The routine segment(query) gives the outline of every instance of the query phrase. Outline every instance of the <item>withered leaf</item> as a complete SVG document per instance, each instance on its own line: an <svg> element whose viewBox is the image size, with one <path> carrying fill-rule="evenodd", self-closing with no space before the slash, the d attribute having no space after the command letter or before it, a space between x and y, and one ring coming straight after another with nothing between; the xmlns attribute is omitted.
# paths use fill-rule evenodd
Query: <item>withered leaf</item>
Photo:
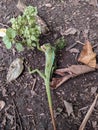
<svg viewBox="0 0 98 130"><path fill-rule="evenodd" d="M95 70L95 68L87 66L88 65L72 65L67 68L57 69L55 72L55 74L62 76L63 77L57 78L52 78L51 84L50 84L53 89L56 89L57 88L65 82L71 78L75 77L79 75L87 73ZM66 75L64 75L64 73L69 73Z"/></svg>
<svg viewBox="0 0 98 130"><path fill-rule="evenodd" d="M19 58L16 58L11 64L8 71L7 76L7 82L10 82L18 78L19 76L22 72L24 67L23 64L23 59Z"/></svg>
<svg viewBox="0 0 98 130"><path fill-rule="evenodd" d="M94 53L92 47L91 43L87 40L86 39L85 45L84 45L82 50L78 59L78 61L87 65L94 68L96 67L96 53Z"/></svg>

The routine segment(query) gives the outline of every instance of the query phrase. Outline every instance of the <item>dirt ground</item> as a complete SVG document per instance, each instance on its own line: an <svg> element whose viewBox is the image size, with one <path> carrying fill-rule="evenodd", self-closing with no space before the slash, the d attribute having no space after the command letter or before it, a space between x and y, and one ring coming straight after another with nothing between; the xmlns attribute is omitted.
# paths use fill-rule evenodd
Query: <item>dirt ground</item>
<svg viewBox="0 0 98 130"><path fill-rule="evenodd" d="M44 54L35 49L34 51L30 50L25 51L20 53L14 50L7 50L4 45L1 38L0 41L0 100L3 100L5 102L5 106L0 112L0 130L53 130L51 120L47 99L46 92L43 80L39 76L38 74L30 75L28 72L27 67L29 66L33 68L37 68L42 71L44 70L45 60ZM63 35L67 42L67 46L63 50L58 52L57 59L57 68L66 67L73 64L79 64L77 61L77 57L79 53L73 53L69 51L66 51L66 49L77 41L84 42L83 32L88 30L88 37L90 41L93 45L97 44L98 40L98 10L97 6L90 5L89 0L30 0L26 0L23 2L27 5L37 6L39 15L47 24L51 32L47 35L40 36L40 42L41 44L50 42L49 43L53 44L56 39ZM95 95L98 85L98 74L97 70L93 72L79 76L68 81L55 90L51 90L54 110L56 123L57 125L57 130L78 130L81 123L84 118L87 111L94 99ZM0 0L0 28L11 24L9 22L10 18L18 16L21 12L16 8L17 0ZM10 64L16 57L24 57L24 65L25 67L23 72L20 77L16 80L6 85L6 75ZM86 126L85 130L98 130L98 102L97 102L94 110ZM74 116L67 114L66 109L64 105L63 100L65 100L73 104L73 108ZM64 33L68 28L75 28L78 32L72 35L65 36ZM75 47L80 52L82 45L77 43ZM95 50L98 55L98 47L96 47Z"/></svg>

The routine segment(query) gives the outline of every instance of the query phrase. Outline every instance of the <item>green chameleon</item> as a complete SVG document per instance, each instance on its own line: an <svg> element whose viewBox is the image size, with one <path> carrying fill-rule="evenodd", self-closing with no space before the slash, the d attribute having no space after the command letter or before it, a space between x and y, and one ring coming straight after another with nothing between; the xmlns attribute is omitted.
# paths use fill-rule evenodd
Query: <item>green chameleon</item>
<svg viewBox="0 0 98 130"><path fill-rule="evenodd" d="M44 74L37 69L36 69L32 71L29 70L30 73L35 73L36 72L43 78L45 83L47 96L49 105L50 112L53 126L54 130L56 130L56 126L54 116L52 102L50 88L50 83L51 73L53 72L53 68L55 57L55 48L48 43L49 44L43 44L45 45L41 46L41 50L45 53L46 60L45 67L45 73Z"/></svg>

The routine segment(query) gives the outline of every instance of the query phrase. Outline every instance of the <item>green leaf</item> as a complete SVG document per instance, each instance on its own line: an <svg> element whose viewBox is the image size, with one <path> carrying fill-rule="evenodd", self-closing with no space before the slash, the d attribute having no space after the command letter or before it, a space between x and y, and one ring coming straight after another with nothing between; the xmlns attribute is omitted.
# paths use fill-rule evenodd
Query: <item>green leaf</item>
<svg viewBox="0 0 98 130"><path fill-rule="evenodd" d="M24 48L22 44L20 43L16 43L16 48L19 52L24 50Z"/></svg>
<svg viewBox="0 0 98 130"><path fill-rule="evenodd" d="M4 36L3 39L3 41L7 49L10 49L12 46L12 44L9 38L7 37L9 36Z"/></svg>
<svg viewBox="0 0 98 130"><path fill-rule="evenodd" d="M6 43L5 45L7 49L11 49L12 45L10 41L7 45Z"/></svg>
<svg viewBox="0 0 98 130"><path fill-rule="evenodd" d="M41 33L41 29L39 24L37 24L37 18L36 20L37 14L37 9L36 7L28 6L23 13L23 15L19 15L18 17L14 18L13 18L10 20L12 24L12 28L8 28L6 32L6 36L8 37L4 38L4 41L7 47L8 47L8 44L10 48L12 42L14 41L16 48L18 51L22 51L24 48L23 49L24 42L26 46L30 48L35 47L36 47L39 41L39 37ZM21 40L21 44L20 42Z"/></svg>
<svg viewBox="0 0 98 130"><path fill-rule="evenodd" d="M62 37L58 39L57 40L55 43L56 48L58 49L62 49L66 46L66 42L64 38L65 37Z"/></svg>
<svg viewBox="0 0 98 130"><path fill-rule="evenodd" d="M10 28L8 28L6 32L6 34L9 38L10 39L14 39L16 35L16 31L14 29Z"/></svg>

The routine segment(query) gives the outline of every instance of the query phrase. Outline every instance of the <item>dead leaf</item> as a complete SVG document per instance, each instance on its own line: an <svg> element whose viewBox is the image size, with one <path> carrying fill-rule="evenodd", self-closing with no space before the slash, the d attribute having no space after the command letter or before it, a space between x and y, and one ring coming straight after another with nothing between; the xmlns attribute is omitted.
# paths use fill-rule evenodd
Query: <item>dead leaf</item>
<svg viewBox="0 0 98 130"><path fill-rule="evenodd" d="M0 101L0 111L4 108L5 104L5 102L1 100Z"/></svg>
<svg viewBox="0 0 98 130"><path fill-rule="evenodd" d="M98 96L98 94L97 94L93 102L86 115L79 128L79 130L84 130L85 127L87 122L91 115L94 109Z"/></svg>
<svg viewBox="0 0 98 130"><path fill-rule="evenodd" d="M54 89L56 89L57 88L65 82L72 77L72 75L68 75L63 77L57 78L52 78L52 80L50 84L50 86Z"/></svg>
<svg viewBox="0 0 98 130"><path fill-rule="evenodd" d="M64 101L63 100L65 107L68 114L69 117L72 113L73 116L73 108L72 103L70 103L65 100Z"/></svg>
<svg viewBox="0 0 98 130"><path fill-rule="evenodd" d="M45 34L49 32L49 27L48 29L47 25L43 19L39 16L37 16L37 23L41 28L42 35L43 34Z"/></svg>
<svg viewBox="0 0 98 130"><path fill-rule="evenodd" d="M58 74L60 73L58 72L65 73L66 73L66 72L70 74L77 75L83 74L91 71L94 71L95 69L90 67L86 65L72 65L67 68L57 69L56 69L55 73Z"/></svg>
<svg viewBox="0 0 98 130"><path fill-rule="evenodd" d="M19 76L22 72L24 67L23 64L23 59L18 58L14 60L11 64L8 71L7 76L7 82L10 82L18 78Z"/></svg>
<svg viewBox="0 0 98 130"><path fill-rule="evenodd" d="M0 37L4 37L6 34L6 29L5 28L1 28L0 31Z"/></svg>
<svg viewBox="0 0 98 130"><path fill-rule="evenodd" d="M94 67L95 69L96 65L96 53L94 53L92 47L91 43L87 40L86 41L85 45L84 45L82 50L78 59L78 61L87 65L91 67Z"/></svg>
<svg viewBox="0 0 98 130"><path fill-rule="evenodd" d="M51 84L50 84L53 89L56 89L57 88L65 82L71 78L75 77L79 75L87 73L93 71L95 71L95 68L90 67L86 65L72 65L67 68L57 69L54 73L63 77L58 78L52 78ZM69 73L67 75L64 73Z"/></svg>

